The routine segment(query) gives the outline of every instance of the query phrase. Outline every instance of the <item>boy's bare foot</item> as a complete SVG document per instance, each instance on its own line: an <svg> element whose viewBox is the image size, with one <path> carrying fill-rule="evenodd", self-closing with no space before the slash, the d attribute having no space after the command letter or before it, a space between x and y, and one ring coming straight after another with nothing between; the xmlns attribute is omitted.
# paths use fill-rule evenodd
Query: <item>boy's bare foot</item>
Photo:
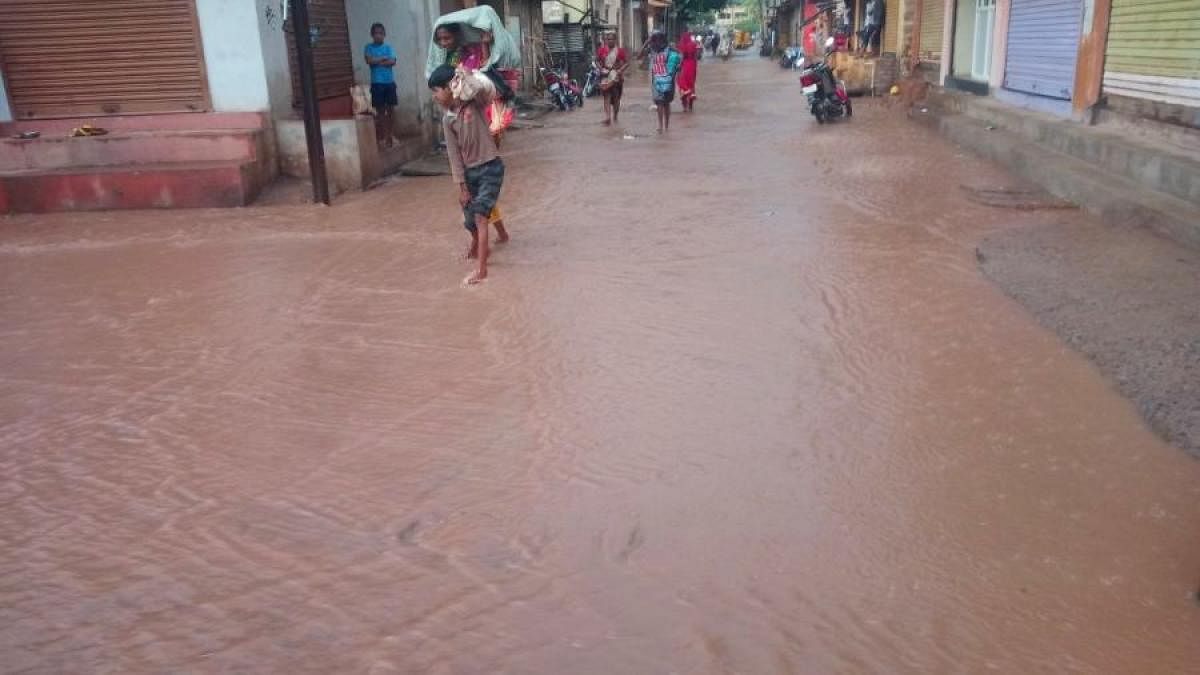
<svg viewBox="0 0 1200 675"><path fill-rule="evenodd" d="M478 270L464 279L464 283L469 286L477 285L483 282L487 278L487 274L486 270Z"/></svg>
<svg viewBox="0 0 1200 675"><path fill-rule="evenodd" d="M604 119L606 120L602 120L601 124L605 126L609 126L612 124L612 120L608 119Z"/></svg>
<svg viewBox="0 0 1200 675"><path fill-rule="evenodd" d="M497 221L494 225L497 231L497 243L505 243L509 241L509 236L503 222Z"/></svg>

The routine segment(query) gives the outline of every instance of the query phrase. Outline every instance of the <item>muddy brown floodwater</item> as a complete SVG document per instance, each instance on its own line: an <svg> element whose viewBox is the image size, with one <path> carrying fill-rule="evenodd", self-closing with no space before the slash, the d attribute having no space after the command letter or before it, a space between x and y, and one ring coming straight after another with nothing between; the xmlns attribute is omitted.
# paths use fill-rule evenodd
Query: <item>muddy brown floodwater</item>
<svg viewBox="0 0 1200 675"><path fill-rule="evenodd" d="M668 138L654 138L643 85L630 84L624 130L600 128L598 105L510 136L505 209L515 240L496 252L491 279L480 289L462 288L464 243L448 178L402 179L324 209L297 207L9 218L0 232L0 471L0 668L7 672L726 673L1065 672L1183 673L1200 671L1200 464L1159 441L1101 375L978 274L973 247L987 233L1039 218L1083 218L1075 213L1001 210L969 202L959 185L1004 185L1009 178L877 106L861 104L853 121L818 128L803 111L794 77L747 56L725 64L702 62L698 114L678 117Z"/></svg>

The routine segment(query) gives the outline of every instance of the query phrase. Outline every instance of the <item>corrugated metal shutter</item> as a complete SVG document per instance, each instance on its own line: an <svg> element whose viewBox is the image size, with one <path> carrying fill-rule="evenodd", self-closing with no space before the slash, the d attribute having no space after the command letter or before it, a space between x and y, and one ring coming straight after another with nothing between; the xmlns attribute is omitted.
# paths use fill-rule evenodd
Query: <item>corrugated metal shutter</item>
<svg viewBox="0 0 1200 675"><path fill-rule="evenodd" d="M582 79L586 72L591 51L587 50L583 28L580 24L566 24L547 24L543 26L546 45L556 66L565 66L570 76L577 79Z"/></svg>
<svg viewBox="0 0 1200 675"><path fill-rule="evenodd" d="M904 22L901 13L900 0L885 0L885 8L882 44L882 51L886 53L898 53L900 25Z"/></svg>
<svg viewBox="0 0 1200 675"><path fill-rule="evenodd" d="M1200 0L1113 0L1105 65L1104 90L1110 93L1191 106L1200 106Z"/></svg>
<svg viewBox="0 0 1200 675"><path fill-rule="evenodd" d="M344 0L308 0L310 25L316 37L313 54L317 95L319 99L348 96L350 88L354 85L353 54L350 44L348 23ZM289 21L287 28L289 63L292 80L293 103L298 106L302 103L299 74L294 42L295 36Z"/></svg>
<svg viewBox="0 0 1200 675"><path fill-rule="evenodd" d="M1009 29L1004 87L1011 90L1068 100L1072 98L1078 50L1083 20L1083 0L1012 0Z"/></svg>
<svg viewBox="0 0 1200 675"><path fill-rule="evenodd" d="M544 38L547 44L547 48L552 52L568 52L581 51L585 50L585 38L582 24L567 24L545 24L544 29Z"/></svg>
<svg viewBox="0 0 1200 675"><path fill-rule="evenodd" d="M925 0L922 7L920 33L920 57L922 61L936 61L940 62L942 55L945 21L945 5L943 0Z"/></svg>
<svg viewBox="0 0 1200 675"><path fill-rule="evenodd" d="M0 0L0 51L6 83L16 117L23 118L148 112L199 111L208 108L201 46L192 0Z"/></svg>

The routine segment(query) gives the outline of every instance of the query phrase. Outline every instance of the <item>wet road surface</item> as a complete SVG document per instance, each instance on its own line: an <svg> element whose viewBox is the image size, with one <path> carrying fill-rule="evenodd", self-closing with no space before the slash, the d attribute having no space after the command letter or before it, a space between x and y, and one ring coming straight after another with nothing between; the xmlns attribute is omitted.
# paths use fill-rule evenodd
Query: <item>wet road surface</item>
<svg viewBox="0 0 1200 675"><path fill-rule="evenodd" d="M0 234L0 412L0 647L4 672L314 672L429 673L1196 672L1199 667L1200 466L1155 438L1102 377L978 274L973 247L984 234L1039 218L1078 219L1077 213L993 209L965 200L960 185L1002 186L1009 179L876 105L859 104L852 122L818 128L803 111L793 78L754 57L701 65L698 114L676 117L669 138L656 139L643 85L630 83L623 129L600 128L598 105L510 136L504 209L515 241L494 253L491 279L480 289L462 288L464 243L448 178L403 179L322 210L310 207L10 218Z"/></svg>

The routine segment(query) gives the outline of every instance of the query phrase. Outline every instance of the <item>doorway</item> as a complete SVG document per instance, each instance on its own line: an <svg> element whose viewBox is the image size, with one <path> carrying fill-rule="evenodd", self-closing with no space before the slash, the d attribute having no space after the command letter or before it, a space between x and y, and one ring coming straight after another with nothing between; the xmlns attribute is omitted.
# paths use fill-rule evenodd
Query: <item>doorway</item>
<svg viewBox="0 0 1200 675"><path fill-rule="evenodd" d="M954 41L952 55L951 80L949 84L973 91L981 90L985 94L990 78L994 40L996 0L957 0L955 7Z"/></svg>
<svg viewBox="0 0 1200 675"><path fill-rule="evenodd" d="M975 0L976 9L973 51L971 73L973 79L985 82L989 80L994 29L996 4L996 0Z"/></svg>

